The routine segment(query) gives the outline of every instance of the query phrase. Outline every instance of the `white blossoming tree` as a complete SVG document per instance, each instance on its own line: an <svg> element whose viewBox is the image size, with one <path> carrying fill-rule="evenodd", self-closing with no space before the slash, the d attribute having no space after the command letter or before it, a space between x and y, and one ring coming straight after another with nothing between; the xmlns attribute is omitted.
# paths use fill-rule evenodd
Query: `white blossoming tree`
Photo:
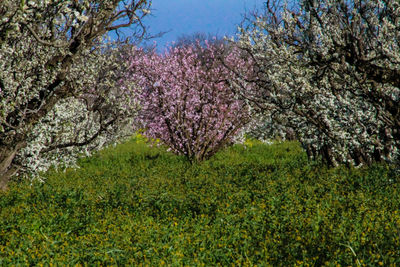
<svg viewBox="0 0 400 267"><path fill-rule="evenodd" d="M255 14L241 31L237 45L243 50L254 63L254 74L252 79L242 79L242 84L238 83L241 93L259 114L261 125L267 135L284 137L289 133L300 141L311 158L321 157L329 164L348 163L356 165L382 161L398 163L400 156L400 2L392 0L304 0L282 4L278 1L266 1L264 13ZM249 90L248 83L255 84L256 90Z"/></svg>
<svg viewBox="0 0 400 267"><path fill-rule="evenodd" d="M132 118L137 104L129 94L129 85L123 82L124 61L121 46L105 43L104 38L107 33L129 26L133 29L132 35L135 40L142 38L146 32L141 20L149 13L151 1L143 0L107 0L103 1L93 0L30 0L2 0L0 4L0 188L5 189L11 178L17 174L34 172L48 168L51 164L63 162L67 164L72 163L78 154L90 151L114 140L130 130L124 122Z"/></svg>

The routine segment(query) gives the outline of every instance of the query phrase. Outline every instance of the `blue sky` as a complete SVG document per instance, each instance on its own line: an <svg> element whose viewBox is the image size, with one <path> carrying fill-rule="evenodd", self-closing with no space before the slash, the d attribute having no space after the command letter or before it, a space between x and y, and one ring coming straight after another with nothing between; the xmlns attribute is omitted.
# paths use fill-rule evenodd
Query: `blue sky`
<svg viewBox="0 0 400 267"><path fill-rule="evenodd" d="M145 25L149 25L151 34L155 34L161 32L167 32L160 38L152 40L157 42L158 48L161 49L175 40L180 36L184 34L189 34L199 32L209 33L220 36L231 35L235 33L237 25L242 21L243 14L254 9L255 7L260 8L265 0L153 0L152 11L152 17L148 17L145 21Z"/></svg>

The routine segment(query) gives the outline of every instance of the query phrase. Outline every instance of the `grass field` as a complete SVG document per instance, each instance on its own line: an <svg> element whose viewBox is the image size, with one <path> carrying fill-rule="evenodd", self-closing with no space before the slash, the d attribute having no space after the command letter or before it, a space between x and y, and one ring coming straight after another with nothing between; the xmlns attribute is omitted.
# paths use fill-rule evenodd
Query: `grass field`
<svg viewBox="0 0 400 267"><path fill-rule="evenodd" d="M190 165L184 158L173 155L160 148L149 147L138 136L126 143L102 151L93 157L80 160L80 169L59 172L51 171L45 174L46 183L20 183L11 185L10 190L0 195L0 266L15 265L117 265L222 266L240 265L247 266L358 266L400 266L400 179L387 165L375 165L369 168L351 169L343 167L328 169L317 162L309 162L298 144L289 142L267 145L257 143L247 147L237 145L221 152L211 159L197 165Z"/></svg>

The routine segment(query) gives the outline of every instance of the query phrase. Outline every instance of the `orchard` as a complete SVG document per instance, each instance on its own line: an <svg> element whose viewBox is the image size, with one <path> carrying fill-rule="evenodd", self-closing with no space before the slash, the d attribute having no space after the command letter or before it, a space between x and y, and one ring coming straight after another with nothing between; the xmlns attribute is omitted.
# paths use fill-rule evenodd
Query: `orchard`
<svg viewBox="0 0 400 267"><path fill-rule="evenodd" d="M182 40L162 54L152 49L140 49L135 45L147 36L143 19L150 13L151 1L143 0L17 1L5 0L0 2L0 188L5 189L10 180L19 177L35 177L52 166L58 167L74 165L77 158L121 140L139 130L177 154L183 155L192 163L208 159L221 149L243 139L244 134L261 139L298 140L311 160L323 160L329 167L344 164L351 166L369 165L375 162L400 163L400 3L393 0L325 0L321 1L305 0L296 2L266 1L263 12L248 14L236 37L226 41ZM119 32L126 27L132 28L129 40L107 38L109 33Z"/></svg>

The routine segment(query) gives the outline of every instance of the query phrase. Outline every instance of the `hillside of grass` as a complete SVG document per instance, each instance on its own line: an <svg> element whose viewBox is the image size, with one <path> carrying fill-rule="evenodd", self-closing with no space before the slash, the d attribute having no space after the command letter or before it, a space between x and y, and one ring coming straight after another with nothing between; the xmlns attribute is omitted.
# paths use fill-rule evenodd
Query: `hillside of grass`
<svg viewBox="0 0 400 267"><path fill-rule="evenodd" d="M376 165L368 168L350 169L344 167L328 169L317 162L309 162L297 143L290 142L268 145L258 143L246 147L237 145L220 152L210 160L191 166L184 158L170 154L162 148L149 147L138 136L126 143L105 150L92 157L81 159L79 169L69 169L64 172L51 171L45 174L46 182L11 184L10 190L0 195L0 266L52 264L59 265L124 265L219 266L241 265L248 266L338 266L392 266L400 265L400 179L388 166Z"/></svg>

